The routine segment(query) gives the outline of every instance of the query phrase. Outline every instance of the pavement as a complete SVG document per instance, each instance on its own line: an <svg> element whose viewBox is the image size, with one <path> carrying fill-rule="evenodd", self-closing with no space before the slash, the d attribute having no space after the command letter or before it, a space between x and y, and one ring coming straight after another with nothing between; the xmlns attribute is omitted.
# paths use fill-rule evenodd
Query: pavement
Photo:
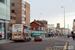
<svg viewBox="0 0 75 50"><path fill-rule="evenodd" d="M56 37L58 38L54 38L52 39L59 40L63 40L68 42L69 43L69 47L68 45L67 48L69 50L75 50L75 40L74 42L71 36L70 38L64 37Z"/></svg>
<svg viewBox="0 0 75 50"><path fill-rule="evenodd" d="M0 44L10 43L14 41L10 40L7 40L3 39L4 40L0 40Z"/></svg>

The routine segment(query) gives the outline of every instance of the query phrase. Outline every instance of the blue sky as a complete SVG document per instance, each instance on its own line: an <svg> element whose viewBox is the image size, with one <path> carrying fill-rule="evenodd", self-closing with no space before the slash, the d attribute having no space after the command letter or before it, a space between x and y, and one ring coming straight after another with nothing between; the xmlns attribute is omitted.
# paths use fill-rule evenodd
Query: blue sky
<svg viewBox="0 0 75 50"><path fill-rule="evenodd" d="M48 24L54 24L56 28L56 24L59 23L60 23L60 26L63 27L64 27L64 9L60 7L62 6L65 6L65 23L66 29L68 24L69 26L69 28L72 29L73 23L73 19L75 19L75 0L23 0L29 3L30 5L30 12L31 10L30 15L30 21L33 21L35 19L39 20L39 14L42 13L42 15L40 15L40 20L47 20L48 22Z"/></svg>

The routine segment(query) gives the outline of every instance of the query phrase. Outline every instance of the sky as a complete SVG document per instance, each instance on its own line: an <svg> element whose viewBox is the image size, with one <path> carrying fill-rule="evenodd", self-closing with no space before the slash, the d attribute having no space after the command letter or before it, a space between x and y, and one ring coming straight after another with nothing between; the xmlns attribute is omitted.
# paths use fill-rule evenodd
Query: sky
<svg viewBox="0 0 75 50"><path fill-rule="evenodd" d="M57 23L60 23L60 26L61 28L64 27L64 8L61 8L61 6L64 6L65 8L65 28L68 28L68 24L69 26L69 27L72 31L73 23L73 19L75 19L75 0L23 0L29 3L30 5L30 21L31 23L34 19L39 20L39 16L40 18L40 20L47 20L48 22L48 24L54 24L55 28L57 25ZM39 14L42 13L41 15Z"/></svg>

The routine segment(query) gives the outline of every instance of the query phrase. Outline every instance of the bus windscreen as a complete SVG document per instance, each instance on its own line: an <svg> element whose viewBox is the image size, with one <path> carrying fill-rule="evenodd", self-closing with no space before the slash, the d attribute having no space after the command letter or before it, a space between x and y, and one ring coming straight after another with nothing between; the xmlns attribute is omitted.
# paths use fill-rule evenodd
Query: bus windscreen
<svg viewBox="0 0 75 50"><path fill-rule="evenodd" d="M22 33L22 29L23 31L22 27L24 26L20 25L14 25L13 28L13 32L20 33Z"/></svg>

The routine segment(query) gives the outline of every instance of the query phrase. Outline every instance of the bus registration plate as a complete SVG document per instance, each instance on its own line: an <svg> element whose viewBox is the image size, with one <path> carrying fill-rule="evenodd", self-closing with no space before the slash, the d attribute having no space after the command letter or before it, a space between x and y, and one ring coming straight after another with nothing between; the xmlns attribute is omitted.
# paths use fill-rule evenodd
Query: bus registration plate
<svg viewBox="0 0 75 50"><path fill-rule="evenodd" d="M20 38L20 36L16 36L13 38Z"/></svg>

